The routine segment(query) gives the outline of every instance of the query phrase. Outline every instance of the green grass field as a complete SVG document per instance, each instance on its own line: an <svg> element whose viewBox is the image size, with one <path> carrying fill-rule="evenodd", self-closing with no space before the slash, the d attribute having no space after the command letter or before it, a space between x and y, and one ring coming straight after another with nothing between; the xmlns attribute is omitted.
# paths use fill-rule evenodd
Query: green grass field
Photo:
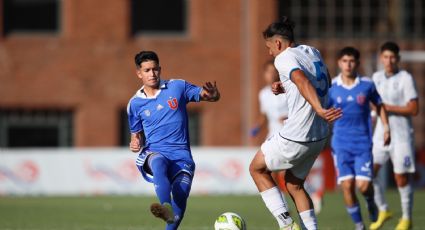
<svg viewBox="0 0 425 230"><path fill-rule="evenodd" d="M164 229L164 223L152 216L148 210L151 203L156 201L156 197L128 196L99 196L95 197L0 197L0 230L7 230L142 230L157 230ZM255 230L278 229L277 224L266 209L259 196L194 196L190 198L185 218L180 229L185 230L195 230L212 229L216 217L226 211L232 211L238 213L245 219L249 230ZM346 212L343 203L341 193L326 193L322 212L318 216L320 229L355 229ZM414 229L425 229L425 191L417 191L415 195L414 216ZM394 229L400 214L400 205L397 191L388 191L387 196L391 208L395 213L395 217L385 224L384 229ZM363 212L365 206L362 202Z"/></svg>

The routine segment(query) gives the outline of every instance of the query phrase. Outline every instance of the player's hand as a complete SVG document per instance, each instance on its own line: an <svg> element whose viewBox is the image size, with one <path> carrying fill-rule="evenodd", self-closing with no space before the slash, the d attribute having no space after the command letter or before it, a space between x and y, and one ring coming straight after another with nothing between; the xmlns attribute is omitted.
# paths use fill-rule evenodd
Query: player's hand
<svg viewBox="0 0 425 230"><path fill-rule="evenodd" d="M129 147L131 151L136 153L140 151L141 148L139 139L135 138L133 138L130 143L129 146Z"/></svg>
<svg viewBox="0 0 425 230"><path fill-rule="evenodd" d="M215 81L214 81L213 85L211 82L206 82L203 86L202 99L208 101L215 101L219 100L220 96L220 94Z"/></svg>
<svg viewBox="0 0 425 230"><path fill-rule="evenodd" d="M285 91L285 90L283 86L282 82L278 81L277 82L273 82L271 86L272 86L272 90L273 94L278 95L286 92Z"/></svg>
<svg viewBox="0 0 425 230"><path fill-rule="evenodd" d="M323 109L322 111L318 112L318 115L321 117L329 123L330 123L338 119L342 116L342 109L340 108L333 108L335 107L328 109Z"/></svg>
<svg viewBox="0 0 425 230"><path fill-rule="evenodd" d="M390 144L391 140L391 136L389 131L385 131L387 132L384 132L384 146L388 146Z"/></svg>
<svg viewBox="0 0 425 230"><path fill-rule="evenodd" d="M261 129L261 127L259 126L255 126L257 127L253 127L250 131L250 136L253 137L257 136Z"/></svg>
<svg viewBox="0 0 425 230"><path fill-rule="evenodd" d="M388 146L391 142L391 137L390 130L385 130L384 133L384 146Z"/></svg>

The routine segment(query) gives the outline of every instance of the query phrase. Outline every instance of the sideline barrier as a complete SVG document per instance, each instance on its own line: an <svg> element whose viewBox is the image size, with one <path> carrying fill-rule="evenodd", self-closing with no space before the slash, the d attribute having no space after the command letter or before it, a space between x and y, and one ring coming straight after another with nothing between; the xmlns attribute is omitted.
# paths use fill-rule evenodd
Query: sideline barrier
<svg viewBox="0 0 425 230"><path fill-rule="evenodd" d="M86 149L0 149L0 195L87 195L110 194L154 194L153 186L145 181L143 179L135 166L136 155L123 148L91 148ZM256 194L257 190L249 174L249 164L258 148L243 148L237 147L209 148L192 148L193 157L196 163L196 172L192 188L192 194ZM324 169L327 164L322 161L320 168L314 170L314 177L328 185L322 175L328 173ZM334 177L330 179L334 181Z"/></svg>

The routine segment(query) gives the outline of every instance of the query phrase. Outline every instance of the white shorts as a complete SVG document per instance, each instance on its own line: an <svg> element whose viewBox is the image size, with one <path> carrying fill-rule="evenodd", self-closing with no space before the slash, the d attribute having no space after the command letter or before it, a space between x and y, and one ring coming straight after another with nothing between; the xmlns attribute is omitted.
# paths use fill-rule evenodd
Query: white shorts
<svg viewBox="0 0 425 230"><path fill-rule="evenodd" d="M398 174L411 173L415 173L415 154L414 147L413 143L404 142L406 143L393 143L389 146L385 146L378 144L374 144L372 151L373 153L373 160L374 164L382 165L389 159L391 159L393 166L393 172Z"/></svg>
<svg viewBox="0 0 425 230"><path fill-rule="evenodd" d="M261 146L261 150L265 156L265 160L267 167L270 171L274 171L285 170L290 169L293 175L300 179L304 179L306 178L316 159L324 147L326 143L326 138L322 140L315 142L308 142L304 143L300 142L296 142L282 138L279 134L275 134L266 140Z"/></svg>

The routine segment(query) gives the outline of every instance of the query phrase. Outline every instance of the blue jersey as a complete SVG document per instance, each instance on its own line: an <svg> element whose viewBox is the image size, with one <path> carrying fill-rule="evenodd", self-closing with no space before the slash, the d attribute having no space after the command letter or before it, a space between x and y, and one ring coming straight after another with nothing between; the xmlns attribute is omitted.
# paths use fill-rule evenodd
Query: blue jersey
<svg viewBox="0 0 425 230"><path fill-rule="evenodd" d="M146 138L145 142L144 151L147 150L160 153L171 160L188 159L192 159L189 143L188 120L186 104L192 101L196 102L200 101L200 95L202 88L191 84L183 80L162 80L160 83L160 92L153 98L147 98L143 91L143 87L130 99L127 110L130 130L131 133L136 133L143 132Z"/></svg>
<svg viewBox="0 0 425 230"><path fill-rule="evenodd" d="M342 82L341 76L337 76L333 81L332 86L330 89L330 106L342 109L343 115L340 119L336 120L333 126L332 147L335 149L346 149L363 151L366 150L370 150L372 145L372 132L369 102L378 105L382 103L379 95L372 80L371 79L364 77L357 76L354 84L350 86L344 86Z"/></svg>

